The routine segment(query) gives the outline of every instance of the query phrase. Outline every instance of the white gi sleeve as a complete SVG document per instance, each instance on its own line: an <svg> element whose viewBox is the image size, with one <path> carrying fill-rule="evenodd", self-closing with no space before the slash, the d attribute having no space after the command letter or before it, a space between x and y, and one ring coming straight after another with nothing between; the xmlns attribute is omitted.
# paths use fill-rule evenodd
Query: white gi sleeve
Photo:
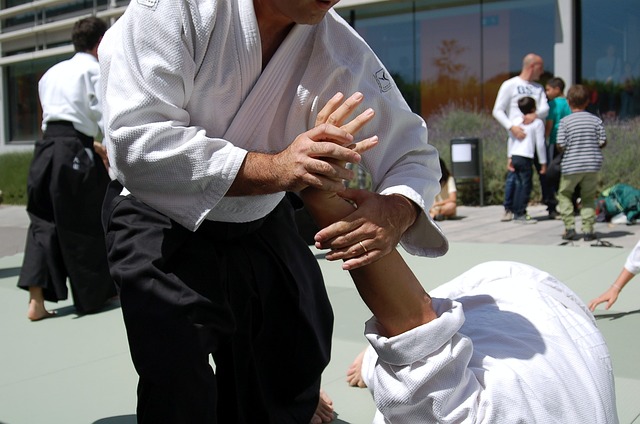
<svg viewBox="0 0 640 424"><path fill-rule="evenodd" d="M640 273L640 240L635 246L628 256L626 262L624 266L626 270L635 275L636 274Z"/></svg>
<svg viewBox="0 0 640 424"><path fill-rule="evenodd" d="M154 9L133 1L125 13L105 35L99 50L102 71L108 153L118 179L137 198L172 218L190 230L195 230L224 195L234 180L247 152L221 138L209 137L205 129L193 123L187 110L191 98L201 94L194 91L194 81L207 50L207 43L216 24L218 8L223 2L160 1L155 3ZM211 103L210 108L222 107Z"/></svg>
<svg viewBox="0 0 640 424"><path fill-rule="evenodd" d="M372 391L377 408L390 423L474 422L476 418L483 415L483 386L468 366L473 352L472 340L458 332L465 320L461 304L455 301L434 298L433 302L438 318L428 323L397 336L389 338L378 335L375 317L366 323L365 335L378 356L377 365L363 363L363 376L368 387Z"/></svg>

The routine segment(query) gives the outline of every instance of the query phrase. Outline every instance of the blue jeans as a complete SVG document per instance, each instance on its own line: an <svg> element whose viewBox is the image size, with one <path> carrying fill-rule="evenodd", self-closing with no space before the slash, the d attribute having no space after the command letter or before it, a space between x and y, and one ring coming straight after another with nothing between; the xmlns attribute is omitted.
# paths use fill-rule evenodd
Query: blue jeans
<svg viewBox="0 0 640 424"><path fill-rule="evenodd" d="M503 205L506 211L513 212L513 200L515 189L515 178L516 180L515 172L508 171L506 176L505 183L505 187L504 200Z"/></svg>
<svg viewBox="0 0 640 424"><path fill-rule="evenodd" d="M530 198L532 187L532 173L533 159L520 156L512 156L512 163L515 169L515 187L513 199L513 212L516 218L526 214L526 208Z"/></svg>
<svg viewBox="0 0 640 424"><path fill-rule="evenodd" d="M534 166L539 177L540 186L541 186L542 201L547 207L548 212L556 211L557 203L556 194L558 181L553 181L548 178L544 174L540 174L541 167L536 153L534 157ZM551 145L547 147L547 165L550 163L555 153L555 145Z"/></svg>

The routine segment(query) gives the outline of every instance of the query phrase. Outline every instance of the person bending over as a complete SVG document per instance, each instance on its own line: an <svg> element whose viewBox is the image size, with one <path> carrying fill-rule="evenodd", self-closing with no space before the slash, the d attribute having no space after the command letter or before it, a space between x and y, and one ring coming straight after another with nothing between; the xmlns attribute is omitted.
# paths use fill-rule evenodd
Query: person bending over
<svg viewBox="0 0 640 424"><path fill-rule="evenodd" d="M395 248L390 253L374 262L349 272L362 299L375 316L365 323L365 335L371 344L361 356L363 382L371 389L377 408L375 423L475 422L572 422L617 423L613 375L607 346L587 308L570 289L550 275L530 266L513 262L490 262L479 265L428 294ZM361 190L347 190L339 194L307 187L299 193L312 217L321 228L340 221L357 207ZM337 110L333 119L341 123L343 111ZM368 246L360 245L365 254Z"/></svg>

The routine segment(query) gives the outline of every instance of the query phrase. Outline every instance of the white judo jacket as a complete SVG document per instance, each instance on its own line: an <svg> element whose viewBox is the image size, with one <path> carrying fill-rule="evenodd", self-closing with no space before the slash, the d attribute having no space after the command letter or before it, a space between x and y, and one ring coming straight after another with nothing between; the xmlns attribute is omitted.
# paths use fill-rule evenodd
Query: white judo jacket
<svg viewBox="0 0 640 424"><path fill-rule="evenodd" d="M358 137L379 136L379 145L363 155L363 164L371 174L375 191L382 194L399 193L411 199L424 210L428 210L439 190L438 152L428 144L426 123L409 109L388 72L363 40L332 10L319 25L295 25L266 68L262 70L261 43L252 0L139 0L131 2L124 14L105 35L99 49L105 104L106 141L110 160L118 179L131 194L193 231L206 219L229 222L247 222L264 217L279 203L284 193L242 197L225 197L248 151L274 153L282 151L300 134L313 127L317 113L337 91L349 95L359 90L365 97L363 108L372 107L377 117L359 133ZM447 241L424 212L402 239L403 247L413 254L438 256L447 252Z"/></svg>
<svg viewBox="0 0 640 424"><path fill-rule="evenodd" d="M365 331L370 344L363 361L362 374L365 382L373 394L378 411L373 423L414 424L438 423L495 424L509 423L564 424L584 423L613 424L618 422L612 366L608 349L591 313L577 295L549 274L527 265L511 262L489 262L479 265L432 291L434 310L438 316L435 320L389 339L378 334L375 318L367 321Z"/></svg>

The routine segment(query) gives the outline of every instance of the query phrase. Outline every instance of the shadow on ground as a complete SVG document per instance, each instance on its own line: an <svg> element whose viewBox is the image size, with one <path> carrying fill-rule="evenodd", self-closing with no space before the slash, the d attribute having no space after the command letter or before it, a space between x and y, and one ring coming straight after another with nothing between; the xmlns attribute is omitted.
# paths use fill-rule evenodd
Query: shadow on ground
<svg viewBox="0 0 640 424"><path fill-rule="evenodd" d="M15 268L10 268L0 269L0 279L14 277L19 275L21 270L21 267L13 267Z"/></svg>
<svg viewBox="0 0 640 424"><path fill-rule="evenodd" d="M121 416L117 416L104 418L96 421L91 424L137 424L136 415L123 415Z"/></svg>
<svg viewBox="0 0 640 424"><path fill-rule="evenodd" d="M124 415L122 416L108 417L96 421L91 424L137 424L136 415ZM341 420L337 417L331 422L337 424L350 424L349 422ZM1 421L0 424L4 424Z"/></svg>
<svg viewBox="0 0 640 424"><path fill-rule="evenodd" d="M630 236L634 236L634 233L629 231L621 231L615 230L617 231L611 231L606 233L606 235L602 235L602 238L612 239L617 238L627 237Z"/></svg>
<svg viewBox="0 0 640 424"><path fill-rule="evenodd" d="M622 318L628 315L636 314L640 313L640 309L636 310L630 311L627 312L613 313L607 313L594 315L595 320L605 319L614 320Z"/></svg>

